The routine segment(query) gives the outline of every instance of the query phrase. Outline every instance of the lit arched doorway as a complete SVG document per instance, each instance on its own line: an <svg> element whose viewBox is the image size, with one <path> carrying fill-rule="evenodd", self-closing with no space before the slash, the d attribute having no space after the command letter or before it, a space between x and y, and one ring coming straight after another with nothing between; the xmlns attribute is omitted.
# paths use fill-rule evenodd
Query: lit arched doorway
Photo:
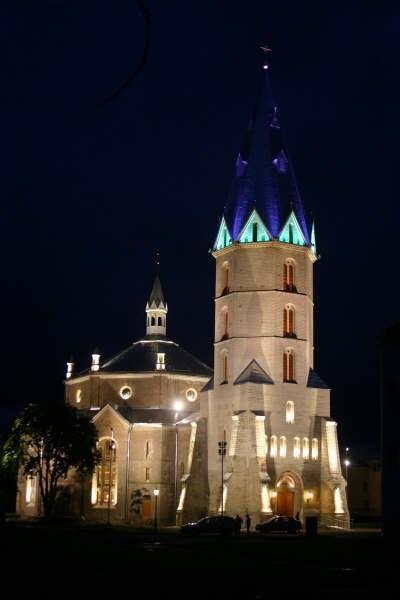
<svg viewBox="0 0 400 600"><path fill-rule="evenodd" d="M276 510L277 514L287 516L294 517L295 499L295 481L290 475L286 474L281 477L277 484L277 493Z"/></svg>

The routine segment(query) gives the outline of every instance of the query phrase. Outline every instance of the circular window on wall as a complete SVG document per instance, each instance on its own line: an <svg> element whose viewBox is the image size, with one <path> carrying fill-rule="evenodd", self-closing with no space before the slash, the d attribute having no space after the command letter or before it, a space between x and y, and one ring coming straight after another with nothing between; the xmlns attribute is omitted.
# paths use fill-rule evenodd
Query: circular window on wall
<svg viewBox="0 0 400 600"><path fill-rule="evenodd" d="M194 388L190 388L186 390L186 399L190 402L194 402L197 398L197 392Z"/></svg>
<svg viewBox="0 0 400 600"><path fill-rule="evenodd" d="M132 396L133 392L131 387L127 386L123 386L120 390L120 395L123 400L127 400L128 399Z"/></svg>

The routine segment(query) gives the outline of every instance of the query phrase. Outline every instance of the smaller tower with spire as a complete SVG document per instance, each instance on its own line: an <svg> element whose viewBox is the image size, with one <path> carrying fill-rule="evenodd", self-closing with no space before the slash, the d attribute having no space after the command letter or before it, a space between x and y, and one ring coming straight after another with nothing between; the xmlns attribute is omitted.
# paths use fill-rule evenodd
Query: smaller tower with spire
<svg viewBox="0 0 400 600"><path fill-rule="evenodd" d="M146 305L146 335L159 335L166 336L166 322L168 307L164 297L160 280L158 273L155 279L149 299Z"/></svg>

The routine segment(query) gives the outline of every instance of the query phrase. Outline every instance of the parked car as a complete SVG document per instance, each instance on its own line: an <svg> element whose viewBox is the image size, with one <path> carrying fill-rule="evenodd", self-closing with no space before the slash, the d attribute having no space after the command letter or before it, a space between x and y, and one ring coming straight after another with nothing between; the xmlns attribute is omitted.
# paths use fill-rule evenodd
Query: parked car
<svg viewBox="0 0 400 600"><path fill-rule="evenodd" d="M192 534L194 535L206 533L231 534L235 532L235 519L229 516L207 516L195 522L191 522L181 526L181 532L187 534Z"/></svg>
<svg viewBox="0 0 400 600"><path fill-rule="evenodd" d="M261 533L272 533L276 532L285 533L297 533L301 528L301 523L299 520L292 517L276 515L266 521L262 523L256 525L256 531L259 531Z"/></svg>

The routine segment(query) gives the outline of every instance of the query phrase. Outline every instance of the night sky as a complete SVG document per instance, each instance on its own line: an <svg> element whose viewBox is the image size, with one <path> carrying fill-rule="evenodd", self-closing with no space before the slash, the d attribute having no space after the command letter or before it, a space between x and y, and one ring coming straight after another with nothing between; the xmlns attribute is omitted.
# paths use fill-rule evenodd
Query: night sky
<svg viewBox="0 0 400 600"><path fill-rule="evenodd" d="M139 74L114 100L104 103L140 62L144 41L144 18L137 1L82 2L77 0L19 1L1 11L1 180L2 303L1 352L2 379L0 419L4 426L27 401L62 398L65 362L72 353L80 368L88 366L90 354L97 345L104 358L120 350L145 333L144 306L154 278L154 252L161 254L161 277L169 305L168 334L201 360L212 365L214 259L209 255L233 176L235 160L255 99L260 73L260 44L268 43L272 50L270 73L286 142L294 166L304 206L315 217L319 260L315 269L315 369L332 387L332 416L339 421L339 443L373 450L378 444L378 386L376 344L382 329L398 321L398 248L399 212L394 190L398 188L400 11L394 3L370 2L163 1L147 0L151 26L148 60Z"/></svg>

